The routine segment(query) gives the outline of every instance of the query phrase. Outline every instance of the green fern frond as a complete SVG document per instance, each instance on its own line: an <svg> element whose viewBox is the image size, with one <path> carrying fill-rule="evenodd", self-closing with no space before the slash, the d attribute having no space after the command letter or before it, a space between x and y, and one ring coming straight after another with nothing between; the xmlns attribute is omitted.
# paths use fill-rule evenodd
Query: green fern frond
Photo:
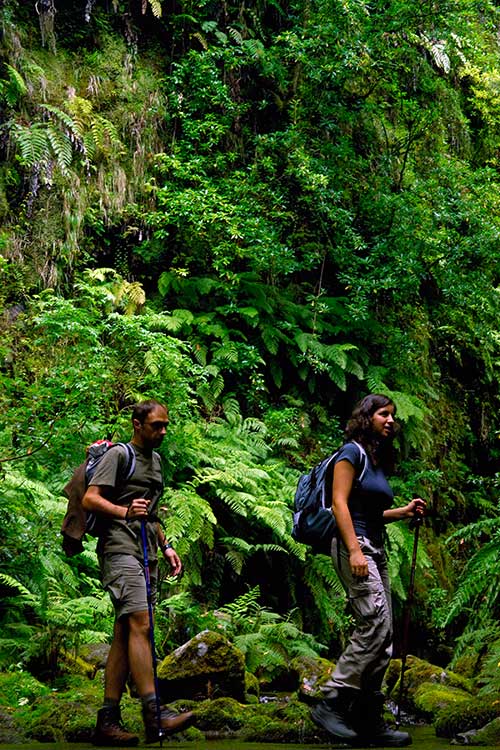
<svg viewBox="0 0 500 750"><path fill-rule="evenodd" d="M239 402L235 398L229 397L224 399L223 404L225 418L229 421L235 421L241 418L241 414Z"/></svg>
<svg viewBox="0 0 500 750"><path fill-rule="evenodd" d="M289 532L289 520L290 512L287 506L282 503L271 503L265 504L253 503L253 513L256 519L263 521L270 529L280 537L286 536Z"/></svg>
<svg viewBox="0 0 500 750"><path fill-rule="evenodd" d="M203 384L199 386L197 391L205 406L209 411L213 410L217 402L217 400L221 394L224 388L224 379L221 373L219 371L212 380L208 383Z"/></svg>
<svg viewBox="0 0 500 750"><path fill-rule="evenodd" d="M248 591L236 598L234 601L227 604L220 608L222 612L226 612L233 616L238 616L240 617L247 616L249 612L255 613L260 610L259 600L260 596L260 587L256 585Z"/></svg>
<svg viewBox="0 0 500 750"><path fill-rule="evenodd" d="M217 347L213 349L213 356L216 360L222 364L226 365L235 364L238 362L239 356L237 346L232 342L228 341Z"/></svg>
<svg viewBox="0 0 500 750"><path fill-rule="evenodd" d="M248 432L252 432L257 433L261 435L267 435L267 428L265 424L262 420L253 417L249 417L244 420L243 425L244 430Z"/></svg>
<svg viewBox="0 0 500 750"><path fill-rule="evenodd" d="M19 101L23 97L27 94L27 86L21 74L12 66L5 62L5 67L8 75L8 79L0 81L0 89L2 92L8 105L14 107Z"/></svg>
<svg viewBox="0 0 500 750"><path fill-rule="evenodd" d="M20 152L20 161L25 166L31 167L38 163L47 161L50 155L49 148L49 142L47 136L47 129L45 125L35 122L29 127L22 126L18 124L14 124L11 129L11 134Z"/></svg>
<svg viewBox="0 0 500 750"><path fill-rule="evenodd" d="M39 106L53 116L55 120L60 122L76 140L80 141L84 131L84 129L81 125L79 128L78 124L71 115L57 107L47 104L40 104Z"/></svg>
<svg viewBox="0 0 500 750"><path fill-rule="evenodd" d="M93 115L90 125L90 129L92 133L95 143L101 148L105 148L107 141L114 145L120 145L121 143L116 127L110 120L100 115Z"/></svg>
<svg viewBox="0 0 500 750"><path fill-rule="evenodd" d="M492 613L494 607L497 603L497 597L500 586L500 534L497 534L473 555L463 570L459 583L450 603L443 623L445 627L466 610L470 611L469 627L477 627L488 613Z"/></svg>
<svg viewBox="0 0 500 750"><path fill-rule="evenodd" d="M185 488L178 490L171 490L165 494L163 501L168 504L166 523L168 538L178 545L187 549L200 539L210 548L214 544L210 542L211 534L208 530L210 526L214 527L218 522L208 502L195 492L190 492Z"/></svg>
<svg viewBox="0 0 500 750"><path fill-rule="evenodd" d="M280 332L276 330L276 328L272 326L263 326L261 329L261 334L262 340L266 348L270 354L275 355L278 353L280 340L281 340Z"/></svg>
<svg viewBox="0 0 500 750"><path fill-rule="evenodd" d="M331 380L340 391L346 391L347 387L346 368L344 367L342 368L338 366L334 365L330 365L325 368Z"/></svg>
<svg viewBox="0 0 500 750"><path fill-rule="evenodd" d="M53 123L48 123L47 128L47 136L62 174L67 175L73 159L73 149L70 141L66 134L62 132L53 125Z"/></svg>
<svg viewBox="0 0 500 750"><path fill-rule="evenodd" d="M265 51L265 47L259 39L245 39L242 44L243 48L250 54L252 58L256 60L263 57Z"/></svg>
<svg viewBox="0 0 500 750"><path fill-rule="evenodd" d="M160 18L162 14L162 9L161 0L149 0L149 4L151 8L153 14L156 18Z"/></svg>
<svg viewBox="0 0 500 750"><path fill-rule="evenodd" d="M480 543L485 537L489 538L500 532L500 514L493 518L484 518L467 526L458 529L446 539L447 546L453 542L460 541L461 543L474 544ZM500 513L500 504L497 508L497 513Z"/></svg>
<svg viewBox="0 0 500 750"><path fill-rule="evenodd" d="M235 490L229 489L217 489L216 492L217 496L222 499L232 512L244 517L248 516L247 505L251 507L252 497L245 493L241 493Z"/></svg>
<svg viewBox="0 0 500 750"><path fill-rule="evenodd" d="M260 551L267 553L283 553L288 554L288 552L283 546L279 544L267 543L258 544L254 545L255 552Z"/></svg>
<svg viewBox="0 0 500 750"><path fill-rule="evenodd" d="M236 29L232 27L228 27L228 35L239 45L241 45L243 41L243 38L240 32Z"/></svg>
<svg viewBox="0 0 500 750"><path fill-rule="evenodd" d="M237 576L241 575L242 571L245 561L245 557L242 553L232 547L227 549L225 553L225 557L232 569Z"/></svg>
<svg viewBox="0 0 500 750"><path fill-rule="evenodd" d="M0 584L12 590L12 595L20 595L25 603L33 603L37 598L20 582L16 579L11 576L6 574L0 573Z"/></svg>

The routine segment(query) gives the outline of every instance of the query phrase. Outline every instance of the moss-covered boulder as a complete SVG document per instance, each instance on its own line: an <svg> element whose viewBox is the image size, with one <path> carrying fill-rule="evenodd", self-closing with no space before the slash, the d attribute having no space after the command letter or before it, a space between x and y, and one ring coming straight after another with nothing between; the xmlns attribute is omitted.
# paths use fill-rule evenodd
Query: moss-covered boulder
<svg viewBox="0 0 500 750"><path fill-rule="evenodd" d="M203 702L195 707L195 724L207 739L233 739L244 742L305 743L314 744L320 742L328 742L332 738L320 731L311 719L309 709L304 703L296 699L287 699L272 701L267 703L244 705L230 698L222 698Z"/></svg>
<svg viewBox="0 0 500 750"><path fill-rule="evenodd" d="M467 678L472 679L476 678L480 673L484 655L478 652L474 649L470 647L464 651L464 653L458 658L454 664L454 672Z"/></svg>
<svg viewBox="0 0 500 750"><path fill-rule="evenodd" d="M418 687L414 692L412 701L418 717L432 723L443 711L449 708L456 708L460 709L470 703L471 699L471 695L462 689L434 683L426 682Z"/></svg>
<svg viewBox="0 0 500 750"><path fill-rule="evenodd" d="M493 721L500 719L500 695L498 696L484 696L471 698L458 704L451 704L441 709L435 723L436 736L454 738L461 742L460 736L467 734L471 740L473 733L477 734ZM495 733L495 724L491 729L491 733ZM476 744L469 741L463 743L466 744Z"/></svg>
<svg viewBox="0 0 500 750"><path fill-rule="evenodd" d="M78 654L80 658L93 667L96 672L101 669L105 668L110 649L110 645L106 643L97 643L93 644L84 644L80 646Z"/></svg>
<svg viewBox="0 0 500 750"><path fill-rule="evenodd" d="M249 672L245 672L245 702L254 702L249 699L255 699L258 701L260 694L260 685L259 681L256 676Z"/></svg>
<svg viewBox="0 0 500 750"><path fill-rule="evenodd" d="M423 718L431 718L446 705L455 704L463 699L469 699L475 693L472 681L447 669L432 664L415 656L410 655L407 659L404 677L404 705L406 709L419 715ZM399 698L401 661L394 660L391 664L385 678L388 693L393 700L397 702Z"/></svg>
<svg viewBox="0 0 500 750"><path fill-rule="evenodd" d="M335 666L334 662L318 657L301 656L293 659L290 666L290 670L294 678L295 687L301 699L307 702L312 701L316 701L322 697L321 687L332 676Z"/></svg>
<svg viewBox="0 0 500 750"><path fill-rule="evenodd" d="M240 734L241 739L248 742L302 744L331 743L332 737L319 728L311 719L309 706L297 698L292 698L273 702L259 706L257 710L249 714Z"/></svg>
<svg viewBox="0 0 500 750"><path fill-rule="evenodd" d="M205 701L195 707L195 724L198 729L201 730L207 739L212 739L220 737L230 738L238 736L248 717L255 707L246 705L232 698L228 697Z"/></svg>
<svg viewBox="0 0 500 750"><path fill-rule="evenodd" d="M476 731L472 739L468 744L495 746L500 746L500 717L497 717L482 728ZM460 734L456 737L460 742Z"/></svg>
<svg viewBox="0 0 500 750"><path fill-rule="evenodd" d="M245 696L245 664L243 654L220 633L206 630L200 633L166 657L159 666L158 673L161 695L166 702L181 698L203 700L208 698L231 697L243 703Z"/></svg>

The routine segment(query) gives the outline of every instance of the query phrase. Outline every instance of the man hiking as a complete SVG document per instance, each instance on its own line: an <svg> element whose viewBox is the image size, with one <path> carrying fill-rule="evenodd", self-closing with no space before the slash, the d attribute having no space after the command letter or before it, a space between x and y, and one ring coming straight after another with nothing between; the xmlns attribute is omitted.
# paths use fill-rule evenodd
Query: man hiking
<svg viewBox="0 0 500 750"><path fill-rule="evenodd" d="M154 514L163 489L163 482L160 457L156 450L162 443L169 420L167 408L155 400L135 404L132 413L133 436L130 444L136 456L135 471L125 483L120 483L127 457L125 447L118 445L107 451L97 467L82 501L84 509L96 513L105 521L97 546L103 587L109 592L115 611L115 620L113 638L105 669L104 703L98 714L93 744L104 746L131 746L139 744L139 737L127 731L121 723L120 702L130 672L142 703L142 712L147 742L152 742L187 727L192 721L192 712L177 713L163 705L159 711L154 679L150 614L148 607L148 595L155 601L158 566L157 553L159 548L168 561L173 575L179 574L183 566L177 554L168 542ZM148 583L145 576L143 540L147 547ZM141 524L145 525L145 539L142 535Z"/></svg>

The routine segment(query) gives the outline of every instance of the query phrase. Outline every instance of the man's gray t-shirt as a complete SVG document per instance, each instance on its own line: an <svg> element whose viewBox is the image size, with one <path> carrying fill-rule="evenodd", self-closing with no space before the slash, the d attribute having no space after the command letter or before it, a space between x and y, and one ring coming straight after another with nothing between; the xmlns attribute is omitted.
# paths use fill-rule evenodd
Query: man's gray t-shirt
<svg viewBox="0 0 500 750"><path fill-rule="evenodd" d="M163 485L160 456L155 451L151 452L131 443L136 456L136 465L132 476L124 483L119 478L125 474L127 459L125 449L119 445L109 450L102 458L89 484L105 488L103 492L104 497L115 504L128 507L134 498L147 498L151 500L150 511L153 513L162 493ZM107 554L130 554L143 561L141 530L141 520L127 521L115 518L106 517L103 531L99 538L97 549L99 555ZM148 555L151 560L156 560L158 543L157 522L146 522L148 545Z"/></svg>

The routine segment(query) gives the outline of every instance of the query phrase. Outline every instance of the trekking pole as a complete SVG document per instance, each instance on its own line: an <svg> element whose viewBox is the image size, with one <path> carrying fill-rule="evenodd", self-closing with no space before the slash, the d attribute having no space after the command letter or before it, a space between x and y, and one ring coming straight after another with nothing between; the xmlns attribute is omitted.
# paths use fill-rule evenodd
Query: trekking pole
<svg viewBox="0 0 500 750"><path fill-rule="evenodd" d="M416 514L413 518L411 524L414 528L414 537L413 550L408 593L403 624L403 630L400 679L399 692L397 704L396 727L400 727L400 720L401 706L404 688L404 676L406 665L410 616L410 608L413 600L415 576L419 531L423 518L423 514Z"/></svg>
<svg viewBox="0 0 500 750"><path fill-rule="evenodd" d="M147 598L149 622L149 628L152 658L154 684L158 730L160 745L162 747L163 732L161 726L161 707L157 669L157 661L154 634L154 621L151 584L149 562L149 558L147 545L146 520L141 520L141 532L143 551L143 559Z"/></svg>

